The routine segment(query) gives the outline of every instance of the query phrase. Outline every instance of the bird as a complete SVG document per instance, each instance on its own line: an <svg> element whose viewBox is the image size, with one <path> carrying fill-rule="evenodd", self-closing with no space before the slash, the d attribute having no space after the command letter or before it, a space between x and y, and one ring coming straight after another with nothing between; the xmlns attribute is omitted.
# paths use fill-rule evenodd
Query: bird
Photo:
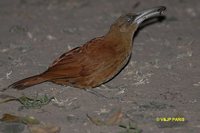
<svg viewBox="0 0 200 133"><path fill-rule="evenodd" d="M56 84L78 88L83 89L91 89L99 86L111 80L127 65L129 60L132 53L133 41L134 35L143 21L152 18L162 16L164 11L166 10L166 6L160 6L152 8L136 13L128 13L119 17L110 27L107 33L103 36L95 38L87 42L81 46L74 48L63 54L58 58L49 66L47 70L41 73L18 81L14 83L3 89L4 91L10 88L20 90L45 82L51 82Z"/></svg>

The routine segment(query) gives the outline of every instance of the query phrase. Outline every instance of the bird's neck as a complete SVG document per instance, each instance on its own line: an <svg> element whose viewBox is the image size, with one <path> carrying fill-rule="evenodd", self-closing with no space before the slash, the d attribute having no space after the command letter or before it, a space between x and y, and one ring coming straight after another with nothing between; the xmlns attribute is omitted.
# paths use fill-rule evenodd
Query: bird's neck
<svg viewBox="0 0 200 133"><path fill-rule="evenodd" d="M111 40L122 45L132 45L133 34L135 34L130 32L124 33L118 31L114 31L112 30L108 32L105 37L106 39Z"/></svg>

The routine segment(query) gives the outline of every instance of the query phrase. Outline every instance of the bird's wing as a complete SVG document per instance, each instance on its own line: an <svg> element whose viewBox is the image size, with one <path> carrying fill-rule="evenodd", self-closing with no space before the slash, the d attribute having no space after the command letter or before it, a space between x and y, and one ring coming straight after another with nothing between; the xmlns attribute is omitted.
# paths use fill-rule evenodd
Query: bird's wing
<svg viewBox="0 0 200 133"><path fill-rule="evenodd" d="M48 69L46 72L44 72L47 77L52 77L52 79L61 78L75 78L77 77L90 75L90 74L100 67L101 64L103 64L102 59L104 58L100 57L105 55L101 52L103 50L99 48L102 46L100 45L102 41L102 37L99 37L88 42L84 45L80 47L75 48L67 52L62 55L52 63L52 64Z"/></svg>
<svg viewBox="0 0 200 133"><path fill-rule="evenodd" d="M82 52L81 52L82 47L77 47L62 55L57 59L53 62L51 66L49 66L48 70L45 72L44 72L47 77L51 77L52 79L63 78L71 78L76 77L78 76L80 71L81 71L82 66L80 62L81 62L81 58L84 58Z"/></svg>

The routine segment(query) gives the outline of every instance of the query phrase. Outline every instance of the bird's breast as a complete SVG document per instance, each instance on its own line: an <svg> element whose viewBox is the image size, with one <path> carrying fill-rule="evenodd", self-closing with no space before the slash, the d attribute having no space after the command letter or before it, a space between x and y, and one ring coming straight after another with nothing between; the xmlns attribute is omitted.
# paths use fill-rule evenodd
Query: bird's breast
<svg viewBox="0 0 200 133"><path fill-rule="evenodd" d="M87 56L90 58L91 62L91 66L90 72L92 69L92 71L91 75L87 75L91 77L89 82L90 82L97 85L98 83L98 85L108 81L109 80L113 77L126 65L131 53L131 46L129 47L122 43L117 43L107 42L106 44L102 44L101 47L94 48L91 53ZM87 49L90 51L92 50Z"/></svg>

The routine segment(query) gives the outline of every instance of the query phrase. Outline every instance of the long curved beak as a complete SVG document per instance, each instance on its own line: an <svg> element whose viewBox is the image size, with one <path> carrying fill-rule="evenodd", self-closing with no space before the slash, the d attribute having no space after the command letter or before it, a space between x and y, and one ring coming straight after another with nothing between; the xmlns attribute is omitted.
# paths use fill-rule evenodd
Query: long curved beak
<svg viewBox="0 0 200 133"><path fill-rule="evenodd" d="M166 9L166 7L162 6L158 6L160 7L157 7L150 9L137 13L135 18L134 21L135 23L139 25L140 24L145 20L149 18L157 16L161 16Z"/></svg>

